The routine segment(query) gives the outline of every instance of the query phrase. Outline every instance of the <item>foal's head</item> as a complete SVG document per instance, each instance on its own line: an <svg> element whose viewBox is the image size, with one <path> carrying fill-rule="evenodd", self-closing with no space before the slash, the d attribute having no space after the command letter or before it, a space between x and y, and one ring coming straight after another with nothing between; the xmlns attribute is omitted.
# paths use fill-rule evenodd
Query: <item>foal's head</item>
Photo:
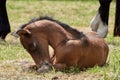
<svg viewBox="0 0 120 80"><path fill-rule="evenodd" d="M39 31L37 30L41 28L37 28L37 26L33 23L35 22L31 23L21 26L23 27L17 31L17 33L20 37L21 44L23 45L23 46L28 52L32 57L35 63L38 68L43 68L41 67L46 66L50 67L51 65L50 56L49 58L48 44L44 38L44 35L41 35L41 32L37 32Z"/></svg>

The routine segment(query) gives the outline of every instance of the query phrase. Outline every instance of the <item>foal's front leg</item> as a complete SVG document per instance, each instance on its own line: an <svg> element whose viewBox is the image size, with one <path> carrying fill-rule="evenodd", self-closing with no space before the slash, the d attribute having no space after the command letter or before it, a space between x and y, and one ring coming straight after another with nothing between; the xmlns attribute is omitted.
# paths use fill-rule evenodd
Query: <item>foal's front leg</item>
<svg viewBox="0 0 120 80"><path fill-rule="evenodd" d="M29 63L25 64L21 64L22 70L25 71L34 70L35 71L39 68L33 63Z"/></svg>
<svg viewBox="0 0 120 80"><path fill-rule="evenodd" d="M66 68L67 68L66 64L62 63L56 63L58 64L54 64L53 67L57 70L62 70Z"/></svg>
<svg viewBox="0 0 120 80"><path fill-rule="evenodd" d="M39 68L34 64L30 64L28 68L33 70L37 70Z"/></svg>

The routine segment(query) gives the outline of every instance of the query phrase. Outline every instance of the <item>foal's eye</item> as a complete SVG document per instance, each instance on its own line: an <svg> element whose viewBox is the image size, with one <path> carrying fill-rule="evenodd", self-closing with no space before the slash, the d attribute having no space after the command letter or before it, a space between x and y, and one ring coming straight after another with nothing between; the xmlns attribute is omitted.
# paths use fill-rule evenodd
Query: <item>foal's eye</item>
<svg viewBox="0 0 120 80"><path fill-rule="evenodd" d="M31 43L28 45L29 51L33 52L36 51L37 44L35 43Z"/></svg>

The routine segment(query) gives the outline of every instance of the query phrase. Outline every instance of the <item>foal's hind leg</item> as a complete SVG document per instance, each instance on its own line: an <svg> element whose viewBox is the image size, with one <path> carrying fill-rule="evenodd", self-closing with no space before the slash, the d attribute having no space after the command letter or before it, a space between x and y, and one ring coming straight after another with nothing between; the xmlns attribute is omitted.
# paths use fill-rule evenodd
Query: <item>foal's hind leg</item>
<svg viewBox="0 0 120 80"><path fill-rule="evenodd" d="M56 61L56 57L54 55L53 63L53 67L57 70L61 70L66 68L67 67L66 64L62 63Z"/></svg>

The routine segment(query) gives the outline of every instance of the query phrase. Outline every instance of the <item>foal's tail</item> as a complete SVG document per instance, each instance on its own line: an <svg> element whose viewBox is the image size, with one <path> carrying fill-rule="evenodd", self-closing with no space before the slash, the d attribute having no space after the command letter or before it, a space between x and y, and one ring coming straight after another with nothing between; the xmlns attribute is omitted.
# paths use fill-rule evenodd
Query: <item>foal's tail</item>
<svg viewBox="0 0 120 80"><path fill-rule="evenodd" d="M115 22L114 32L114 36L120 36L120 0L116 0L116 9Z"/></svg>

